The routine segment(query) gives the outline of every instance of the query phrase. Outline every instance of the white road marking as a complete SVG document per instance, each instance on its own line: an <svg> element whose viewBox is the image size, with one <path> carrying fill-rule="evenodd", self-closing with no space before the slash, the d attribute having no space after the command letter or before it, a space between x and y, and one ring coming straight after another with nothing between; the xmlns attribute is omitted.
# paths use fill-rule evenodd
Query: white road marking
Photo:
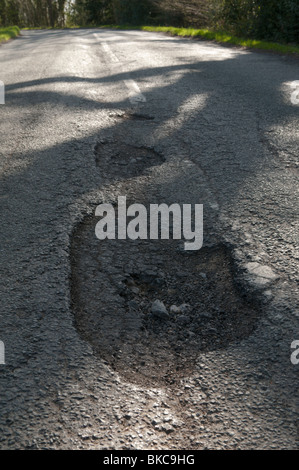
<svg viewBox="0 0 299 470"><path fill-rule="evenodd" d="M146 102L146 98L145 97L141 92L136 82L132 79L125 79L124 82L128 89L130 94L129 98L132 104L136 104L140 102Z"/></svg>
<svg viewBox="0 0 299 470"><path fill-rule="evenodd" d="M102 45L104 50L109 57L111 61L115 63L119 63L120 62L118 58L113 52L109 46L106 42L103 42Z"/></svg>
<svg viewBox="0 0 299 470"><path fill-rule="evenodd" d="M139 103L145 103L146 99L144 95L142 94L138 85L133 79L124 79L123 81L125 84L129 92L129 99L131 103L135 105ZM116 63L120 64L120 60L118 58L111 49L108 43L106 42L102 42L102 46L105 52L109 57L112 63ZM94 35L98 41L100 39L99 38L95 33Z"/></svg>

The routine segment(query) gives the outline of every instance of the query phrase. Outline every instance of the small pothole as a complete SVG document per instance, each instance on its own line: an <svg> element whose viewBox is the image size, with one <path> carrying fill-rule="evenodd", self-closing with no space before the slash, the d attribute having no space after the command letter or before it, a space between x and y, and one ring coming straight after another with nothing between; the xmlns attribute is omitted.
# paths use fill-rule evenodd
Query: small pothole
<svg viewBox="0 0 299 470"><path fill-rule="evenodd" d="M204 248L195 253L187 254L178 249L178 242L174 240L137 241L125 240L97 241L94 231L97 220L89 217L77 229L73 235L71 252L72 260L72 301L76 327L83 338L91 344L95 352L126 379L134 383L163 383L173 384L179 379L192 373L200 352L224 348L233 342L246 338L254 331L260 314L259 309L239 294L234 283L233 262L229 251L225 246L219 245L212 248ZM165 316L153 314L153 303L157 300L163 303L167 312Z"/></svg>
<svg viewBox="0 0 299 470"><path fill-rule="evenodd" d="M134 111L115 111L117 112L109 113L110 117L127 120L134 120L147 121L151 121L155 120L155 117L151 115Z"/></svg>
<svg viewBox="0 0 299 470"><path fill-rule="evenodd" d="M118 142L99 141L96 145L94 151L95 152L96 164L102 175L115 179L125 179L138 176L144 173L146 169L162 164L166 160L163 156L152 148L141 146L140 147Z"/></svg>

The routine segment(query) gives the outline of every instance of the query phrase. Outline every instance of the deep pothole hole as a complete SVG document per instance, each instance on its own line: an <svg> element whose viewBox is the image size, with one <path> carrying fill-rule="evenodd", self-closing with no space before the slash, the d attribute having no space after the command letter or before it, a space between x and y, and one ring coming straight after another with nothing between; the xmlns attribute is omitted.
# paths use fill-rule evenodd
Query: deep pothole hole
<svg viewBox="0 0 299 470"><path fill-rule="evenodd" d="M224 348L233 342L242 340L253 332L260 316L259 308L240 295L234 281L234 267L230 252L223 244L187 254L178 249L178 240L110 240L100 241L96 239L94 231L97 219L90 217L78 226L73 235L71 248L72 270L71 296L76 328L84 340L91 344L95 353L105 360L110 366L126 379L134 383L145 384L165 383L172 384L183 377L192 374L197 359L201 352Z"/></svg>

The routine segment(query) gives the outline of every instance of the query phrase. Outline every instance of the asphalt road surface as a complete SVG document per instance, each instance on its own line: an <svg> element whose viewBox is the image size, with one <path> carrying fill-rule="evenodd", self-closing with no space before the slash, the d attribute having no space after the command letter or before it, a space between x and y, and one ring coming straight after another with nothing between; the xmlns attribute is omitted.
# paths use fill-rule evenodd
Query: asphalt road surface
<svg viewBox="0 0 299 470"><path fill-rule="evenodd" d="M298 366L292 343L299 340L298 253L298 148L299 100L292 85L299 77L298 59L143 32L82 29L57 31L26 31L17 39L0 47L0 79L5 85L6 105L0 105L1 221L0 269L1 273L0 339L5 346L5 364L0 365L0 448L5 449L298 449ZM136 250L116 241L110 250L94 236L96 204L115 201L119 195L144 203L204 204L204 248L191 256L141 244ZM129 279L142 255L151 268L156 263L169 290L146 288L130 279L131 298L124 297L108 284ZM149 302L162 299L168 310L178 292L193 311L150 323ZM143 352L130 346L136 340L146 351L146 358L137 365ZM179 353L194 345L188 367L188 355ZM98 313L100 335L93 326ZM128 317L118 324L117 313ZM123 269L136 261L131 271ZM172 374L178 360L178 375Z"/></svg>

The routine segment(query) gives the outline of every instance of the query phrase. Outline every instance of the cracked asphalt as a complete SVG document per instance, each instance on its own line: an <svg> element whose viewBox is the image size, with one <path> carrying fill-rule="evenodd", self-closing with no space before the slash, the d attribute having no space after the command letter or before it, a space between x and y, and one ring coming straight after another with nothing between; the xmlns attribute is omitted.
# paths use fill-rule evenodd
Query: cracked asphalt
<svg viewBox="0 0 299 470"><path fill-rule="evenodd" d="M145 32L82 29L78 30L24 31L20 37L0 47L0 79L5 83L6 104L0 106L1 222L0 270L1 274L0 339L5 345L5 365L0 365L0 449L298 449L298 366L291 362L291 343L299 338L298 243L298 145L299 105L291 101L292 83L299 78L298 59ZM199 348L192 364L175 382L136 379L136 373L124 373L108 359L110 344L102 356L88 335L78 329L77 294L88 315L95 314L97 301L101 311L110 310L117 293L90 287L99 274L92 259L98 259L101 241L90 238L96 206L103 202L115 202L119 195L127 195L132 202L159 203L204 204L204 250L225 248L232 264L232 278L240 297L245 297L255 311L255 322L241 335L239 322L229 324L230 334L222 345L208 337L212 329L203 322L203 335L209 347ZM105 247L103 264L112 278L120 268ZM172 252L163 265L175 286L173 271L179 261ZM140 256L125 246L120 257L128 265ZM123 166L116 150L126 152L127 163ZM231 281L224 282L222 274L214 286L231 286ZM130 281L137 296L143 287ZM147 153L153 164L141 164ZM143 149L142 159L136 161L137 149ZM188 270L188 257L178 269ZM216 260L210 279L218 272ZM223 264L221 273L227 273L227 264ZM104 325L111 329L107 315ZM100 277L108 284L102 269ZM153 263L146 251L144 258Z"/></svg>

